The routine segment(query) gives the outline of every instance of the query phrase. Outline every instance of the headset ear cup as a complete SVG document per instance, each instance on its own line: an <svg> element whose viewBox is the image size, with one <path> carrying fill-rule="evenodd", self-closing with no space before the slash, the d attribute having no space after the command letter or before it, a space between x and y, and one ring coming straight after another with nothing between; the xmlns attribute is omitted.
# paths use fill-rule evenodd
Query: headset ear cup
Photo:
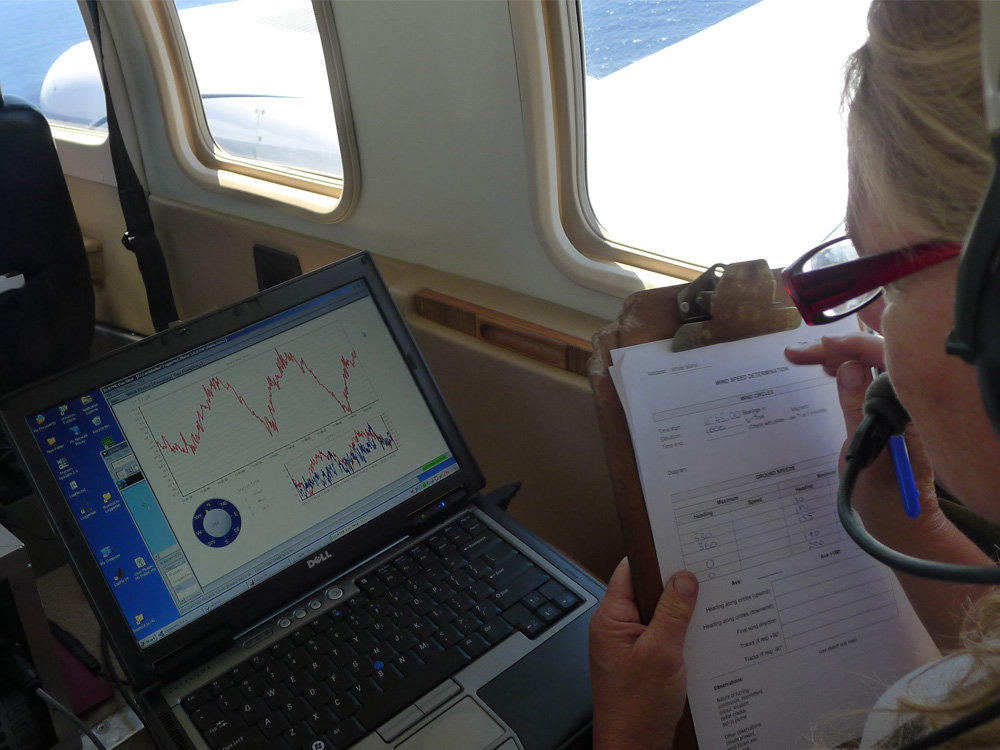
<svg viewBox="0 0 1000 750"><path fill-rule="evenodd" d="M977 330L978 355L976 361L980 391L986 411L996 432L1000 435L1000 274L994 273L982 295Z"/></svg>

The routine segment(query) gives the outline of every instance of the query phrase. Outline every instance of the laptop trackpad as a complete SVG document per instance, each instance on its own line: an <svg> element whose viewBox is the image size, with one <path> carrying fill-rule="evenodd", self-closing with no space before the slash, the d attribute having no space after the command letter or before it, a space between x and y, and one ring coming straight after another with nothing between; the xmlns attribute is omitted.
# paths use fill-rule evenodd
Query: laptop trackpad
<svg viewBox="0 0 1000 750"><path fill-rule="evenodd" d="M444 747L459 747L469 750L482 750L504 734L504 729L498 724L470 697L466 697L457 704L399 746L397 750L439 750Z"/></svg>

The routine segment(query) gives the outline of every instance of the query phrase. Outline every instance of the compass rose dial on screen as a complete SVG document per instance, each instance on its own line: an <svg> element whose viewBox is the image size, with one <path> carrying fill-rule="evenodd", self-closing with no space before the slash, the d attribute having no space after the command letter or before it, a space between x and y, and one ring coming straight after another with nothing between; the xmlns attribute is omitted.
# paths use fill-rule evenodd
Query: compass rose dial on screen
<svg viewBox="0 0 1000 750"><path fill-rule="evenodd" d="M233 504L224 499L211 499L202 503L198 508L193 517L193 526L194 532L199 541L210 547L224 547L235 541L241 531L241 517L239 512Z"/></svg>

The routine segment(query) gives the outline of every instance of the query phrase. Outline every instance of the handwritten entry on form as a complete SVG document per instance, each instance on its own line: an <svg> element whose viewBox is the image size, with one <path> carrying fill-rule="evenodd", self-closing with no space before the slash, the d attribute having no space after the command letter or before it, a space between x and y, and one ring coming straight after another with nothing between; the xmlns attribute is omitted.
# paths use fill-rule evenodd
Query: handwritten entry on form
<svg viewBox="0 0 1000 750"><path fill-rule="evenodd" d="M817 330L806 328L674 354L668 340L613 351L612 375L627 415L663 582L680 569L691 571L700 580L700 594L686 643L689 699L701 747L725 750L796 748L807 746L813 729L822 718L870 707L887 685L938 655L891 571L859 550L840 527L836 512L839 454L846 434L834 379L817 366L798 367L785 360L783 348L858 329L853 318ZM863 714L854 721L839 721L837 742L859 736Z"/></svg>

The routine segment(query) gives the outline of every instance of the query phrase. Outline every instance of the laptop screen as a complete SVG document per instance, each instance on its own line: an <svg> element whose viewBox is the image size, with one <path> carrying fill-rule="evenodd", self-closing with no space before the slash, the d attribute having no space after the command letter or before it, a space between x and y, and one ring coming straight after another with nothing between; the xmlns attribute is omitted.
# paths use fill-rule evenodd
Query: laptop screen
<svg viewBox="0 0 1000 750"><path fill-rule="evenodd" d="M38 411L27 421L140 648L145 648L187 625L458 470L458 466L363 280L359 280L142 370Z"/></svg>

